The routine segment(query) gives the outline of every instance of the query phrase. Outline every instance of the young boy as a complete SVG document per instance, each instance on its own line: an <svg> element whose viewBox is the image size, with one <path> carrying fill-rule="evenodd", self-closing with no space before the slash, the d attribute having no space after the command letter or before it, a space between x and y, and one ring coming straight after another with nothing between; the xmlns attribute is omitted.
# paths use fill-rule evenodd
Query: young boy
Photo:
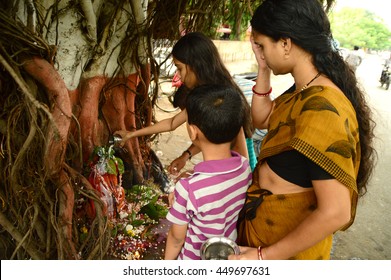
<svg viewBox="0 0 391 280"><path fill-rule="evenodd" d="M166 217L172 224L168 234L165 253L165 259L200 259L200 249L203 242L212 237L221 236L227 237L235 241L237 236L236 226L238 215L244 203L247 189L251 182L251 169L246 158L231 150L231 142L235 139L244 123L245 115L244 105L239 93L233 87L218 85L205 85L194 88L188 95L186 100L187 120L187 130L192 142L201 149L204 161L194 166L194 173L189 177L180 179L175 186L175 200Z"/></svg>

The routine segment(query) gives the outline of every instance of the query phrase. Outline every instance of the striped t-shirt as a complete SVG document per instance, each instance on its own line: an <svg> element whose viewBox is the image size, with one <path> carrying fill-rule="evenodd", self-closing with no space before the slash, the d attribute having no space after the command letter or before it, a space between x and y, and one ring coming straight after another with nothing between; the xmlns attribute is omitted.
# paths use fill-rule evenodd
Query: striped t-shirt
<svg viewBox="0 0 391 280"><path fill-rule="evenodd" d="M194 174L187 178L184 178L178 181L175 187L175 201L166 217L170 222L180 225L188 224L187 232L185 242L177 259L200 259L200 249L203 242L212 237L227 237L235 241L237 237L237 233L236 226L239 212L242 208L245 201L246 192L251 182L251 169L247 159L232 151L232 157L224 160L213 160L201 162L194 167Z"/></svg>

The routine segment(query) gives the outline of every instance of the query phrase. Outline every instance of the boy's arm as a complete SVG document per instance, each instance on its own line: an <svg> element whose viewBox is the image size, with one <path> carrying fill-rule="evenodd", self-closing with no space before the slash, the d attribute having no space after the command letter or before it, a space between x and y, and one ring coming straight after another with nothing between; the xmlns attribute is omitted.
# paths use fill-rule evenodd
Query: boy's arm
<svg viewBox="0 0 391 280"><path fill-rule="evenodd" d="M165 260L176 260L180 252L185 240L187 229L187 224L183 225L172 224L172 225L168 233L166 244L165 255Z"/></svg>
<svg viewBox="0 0 391 280"><path fill-rule="evenodd" d="M181 154L181 155L171 162L172 163L168 166L167 171L171 174L175 175L179 175L182 168L184 168L188 159L189 161L192 157L201 152L201 149L193 144L191 144L188 149ZM178 176L175 181L178 181L181 177Z"/></svg>

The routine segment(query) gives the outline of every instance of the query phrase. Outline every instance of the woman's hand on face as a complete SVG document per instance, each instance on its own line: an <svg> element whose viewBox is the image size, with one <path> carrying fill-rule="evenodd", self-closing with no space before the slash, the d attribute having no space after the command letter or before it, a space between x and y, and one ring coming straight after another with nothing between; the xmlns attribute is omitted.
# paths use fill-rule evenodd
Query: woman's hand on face
<svg viewBox="0 0 391 280"><path fill-rule="evenodd" d="M262 51L260 46L254 42L254 39L252 35L250 38L250 40L252 48L253 51L258 64L258 68L263 70L267 70L268 68L268 67L264 58L263 55Z"/></svg>
<svg viewBox="0 0 391 280"><path fill-rule="evenodd" d="M259 260L257 248L239 246L240 252L240 254L238 255L230 255L228 256L228 260Z"/></svg>

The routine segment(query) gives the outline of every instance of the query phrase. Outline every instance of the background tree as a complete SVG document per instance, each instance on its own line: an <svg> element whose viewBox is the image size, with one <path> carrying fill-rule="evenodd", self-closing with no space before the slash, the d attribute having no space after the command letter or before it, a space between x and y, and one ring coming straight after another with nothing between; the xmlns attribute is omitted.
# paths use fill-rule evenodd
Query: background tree
<svg viewBox="0 0 391 280"><path fill-rule="evenodd" d="M0 204L0 259L106 259L111 238L110 221L104 211L104 206L97 191L88 179L88 168L96 147L107 146L112 132L121 129L129 130L147 126L154 122L153 106L157 96L157 91L149 95L150 78L158 80L160 68L153 55L156 40L162 39L170 45L180 37L179 26L181 21L187 31L202 31L213 38L228 6L236 21L235 33L239 34L244 21L250 17L251 11L262 1L168 0L118 0L114 1L98 0L11 0L0 2ZM161 180L160 163L149 145L151 136L130 140L123 149L117 151L117 156L123 160L125 167L122 184L126 189L150 179ZM89 230L82 239L77 225L87 217ZM106 184L118 185L116 177L108 176ZM81 198L88 202L83 209L76 207Z"/></svg>
<svg viewBox="0 0 391 280"><path fill-rule="evenodd" d="M385 23L383 19L378 17L373 13L364 9L348 8L344 8L339 11L331 13L330 17L332 24L333 35L340 43L342 47L353 49L353 46L375 50L388 50L391 46L391 31Z"/></svg>

